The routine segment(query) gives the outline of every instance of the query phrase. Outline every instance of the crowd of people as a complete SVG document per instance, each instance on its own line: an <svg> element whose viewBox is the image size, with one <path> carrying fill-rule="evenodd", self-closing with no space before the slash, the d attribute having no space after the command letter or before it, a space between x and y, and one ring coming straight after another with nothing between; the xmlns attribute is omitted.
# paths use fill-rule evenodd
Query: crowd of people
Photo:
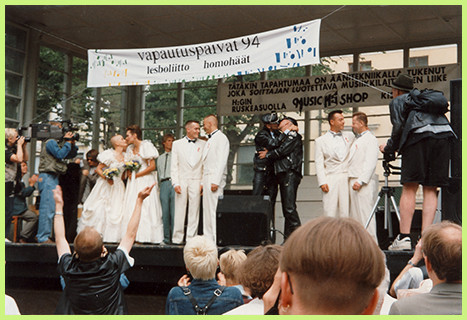
<svg viewBox="0 0 467 320"><path fill-rule="evenodd" d="M442 112L424 110L423 101L438 99L431 106L443 105L442 97L419 97L422 93L413 90L413 81L402 74L392 83L394 98L390 105L393 132L387 144L378 148L377 140L369 130L367 116L360 111L352 115L353 134L343 131L345 122L342 110L329 112L330 131L316 139L315 158L318 183L323 193L323 215L302 225L296 207L297 190L302 176L302 140L296 119L288 117L281 119L274 112L261 117L265 127L256 135L255 174L253 182L253 194L269 195L273 204L280 190L284 219L284 244L259 246L247 254L235 249L220 254L216 244L216 206L225 186L230 141L218 128L217 118L212 114L203 119L207 139L200 138L200 123L194 119L185 123L186 136L177 140L170 133L163 137L164 152L161 156L150 141L142 139L141 129L136 124L126 128L126 138L118 134L111 139L112 148L99 153L93 149L87 153L87 164L82 171L78 199L83 202L83 211L74 232L72 253L67 226L65 187L59 187L60 176L67 174L71 166L63 159L73 159L77 152L74 135L68 131L60 141L49 139L43 143L38 175L30 176L28 186L19 182L26 172L28 155L24 139L13 129L6 129L6 225L8 229L12 215L21 216L26 222L19 240L34 241L34 227L38 227L35 239L41 243L55 243L59 259L58 268L64 290L56 310L57 314L128 314L124 297L125 273L135 263L129 252L135 242L183 245L183 256L187 272L169 292L166 303L166 315L222 314L237 315L276 314L285 315L320 314L462 314L461 291L462 228L451 222L433 223L436 188L445 184L447 175L446 156L448 149L438 150L436 146L447 145L454 134ZM424 191L422 234L411 259L390 287L384 253L377 245L375 222L365 229L376 194L376 183L373 178L379 150L387 156L397 151L403 156L402 171L401 232L389 249L411 251L410 226L415 202L414 191L421 183ZM39 218L29 210L26 201L38 181L40 195ZM201 195L203 211L203 235L198 235ZM119 243L116 252L108 252L104 243ZM412 111L421 113L416 123Z"/></svg>

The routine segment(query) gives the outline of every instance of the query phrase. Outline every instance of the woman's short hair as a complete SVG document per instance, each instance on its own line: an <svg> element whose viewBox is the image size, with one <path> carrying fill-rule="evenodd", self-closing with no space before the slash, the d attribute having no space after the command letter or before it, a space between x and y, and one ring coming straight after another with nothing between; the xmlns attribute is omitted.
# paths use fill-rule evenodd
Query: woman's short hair
<svg viewBox="0 0 467 320"><path fill-rule="evenodd" d="M218 255L217 248L213 241L204 236L196 236L187 241L183 251L185 264L188 270L195 279L208 280L215 278L215 274L218 263Z"/></svg>
<svg viewBox="0 0 467 320"><path fill-rule="evenodd" d="M126 131L130 131L132 134L136 134L138 140L142 140L142 131L140 127L141 126L134 124L136 125L131 125L126 128Z"/></svg>
<svg viewBox="0 0 467 320"><path fill-rule="evenodd" d="M225 278L237 282L236 273L240 266L247 258L246 254L245 254L244 250L236 250L232 249L220 255L219 262L221 272L224 274Z"/></svg>
<svg viewBox="0 0 467 320"><path fill-rule="evenodd" d="M278 245L259 246L253 250L247 255L247 259L241 265L237 273L237 279L242 285L250 290L252 297L257 297L261 299L266 291L269 289L273 282L275 274L279 265L280 254L282 250L282 247Z"/></svg>
<svg viewBox="0 0 467 320"><path fill-rule="evenodd" d="M91 227L86 227L74 238L74 251L78 254L78 258L82 261L86 262L96 260L101 256L103 244L103 240L101 235L97 231L97 230Z"/></svg>
<svg viewBox="0 0 467 320"><path fill-rule="evenodd" d="M349 218L320 217L310 221L294 231L285 243L280 262L281 271L288 273L294 279L293 290L303 305L320 310L326 310L331 313L360 314L365 308L384 277L385 271L384 255L377 245L375 241L359 222Z"/></svg>

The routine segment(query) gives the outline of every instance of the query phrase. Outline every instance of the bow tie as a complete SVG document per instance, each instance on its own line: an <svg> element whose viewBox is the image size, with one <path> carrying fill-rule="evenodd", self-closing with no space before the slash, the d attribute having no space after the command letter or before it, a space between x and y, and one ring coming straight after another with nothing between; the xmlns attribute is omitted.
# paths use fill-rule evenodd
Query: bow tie
<svg viewBox="0 0 467 320"><path fill-rule="evenodd" d="M342 132L334 133L336 132L332 132L330 133L334 136L332 137L341 136L342 136Z"/></svg>
<svg viewBox="0 0 467 320"><path fill-rule="evenodd" d="M187 139L190 144L190 142L195 143L196 141L196 139L190 140L192 139Z"/></svg>

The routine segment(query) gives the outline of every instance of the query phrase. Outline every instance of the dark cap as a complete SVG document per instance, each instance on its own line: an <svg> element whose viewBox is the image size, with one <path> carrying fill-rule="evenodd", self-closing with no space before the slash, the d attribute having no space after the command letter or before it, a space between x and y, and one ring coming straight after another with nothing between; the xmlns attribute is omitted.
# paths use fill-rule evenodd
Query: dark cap
<svg viewBox="0 0 467 320"><path fill-rule="evenodd" d="M289 120L293 125L297 126L298 124L298 123L294 118L290 117L284 117L281 121L285 120Z"/></svg>
<svg viewBox="0 0 467 320"><path fill-rule="evenodd" d="M279 122L279 118L276 112L271 112L273 113L263 115L261 118L261 121L265 124L278 124Z"/></svg>
<svg viewBox="0 0 467 320"><path fill-rule="evenodd" d="M404 91L411 91L413 88L413 80L409 75L405 74L400 74L396 79L390 86L392 88L393 88Z"/></svg>

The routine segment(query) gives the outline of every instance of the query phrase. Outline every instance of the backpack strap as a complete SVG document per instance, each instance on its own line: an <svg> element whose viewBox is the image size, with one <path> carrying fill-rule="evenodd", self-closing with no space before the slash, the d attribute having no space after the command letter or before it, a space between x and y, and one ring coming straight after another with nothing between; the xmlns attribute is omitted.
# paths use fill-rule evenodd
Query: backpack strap
<svg viewBox="0 0 467 320"><path fill-rule="evenodd" d="M198 304L196 300L191 293L191 290L187 287L184 286L179 288L183 289L182 290L185 296L187 296L193 306L194 309L198 316L199 315L206 315L208 310L212 304L213 304L217 297L219 297L223 292L225 288L225 286L221 286L221 287L216 289L213 293L213 295L206 305L205 306L201 308Z"/></svg>

